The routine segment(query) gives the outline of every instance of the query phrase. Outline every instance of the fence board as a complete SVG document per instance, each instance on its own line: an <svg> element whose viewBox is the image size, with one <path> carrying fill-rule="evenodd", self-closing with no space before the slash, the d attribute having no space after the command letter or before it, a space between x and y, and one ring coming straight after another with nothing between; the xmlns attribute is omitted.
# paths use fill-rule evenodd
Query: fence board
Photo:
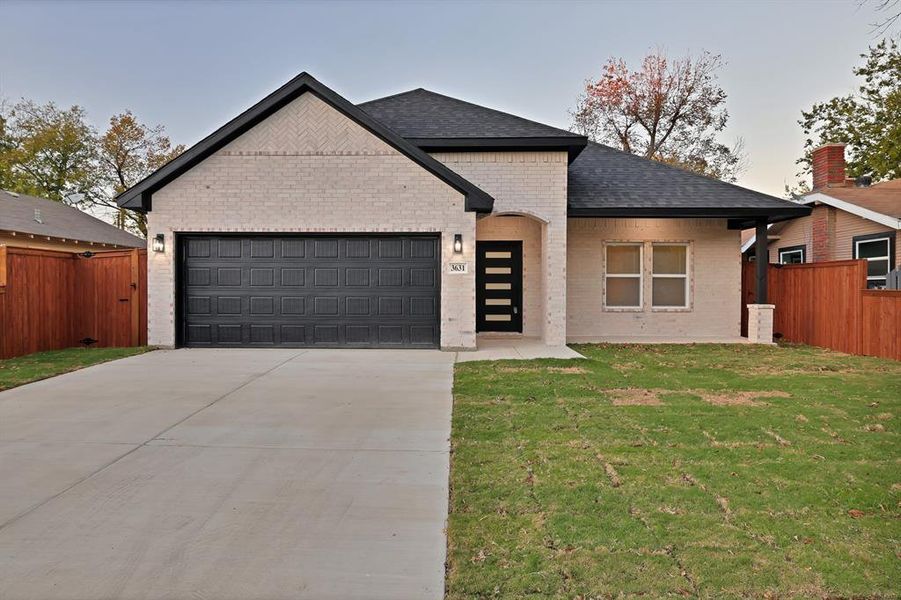
<svg viewBox="0 0 901 600"><path fill-rule="evenodd" d="M146 276L146 269L134 268L134 261L146 262L146 250L102 252L88 258L76 253L4 247L5 260L0 270L6 270L5 285L0 286L0 359L36 352L76 346L82 338L90 337L97 340L97 346L130 346L146 343L146 309L141 320L141 307L146 305L146 283L133 278L135 273ZM137 314L138 330L133 325Z"/></svg>
<svg viewBox="0 0 901 600"><path fill-rule="evenodd" d="M873 356L879 356L901 360L901 290L863 290L862 295L863 312L862 327L862 343L861 354Z"/></svg>
<svg viewBox="0 0 901 600"><path fill-rule="evenodd" d="M769 302L775 305L774 318L774 335L789 341L830 348L842 352L900 359L901 329L901 293L881 290L866 290L866 261L851 260L791 265L770 265L768 272ZM745 304L753 302L755 297L754 263L744 263L742 278L742 299Z"/></svg>

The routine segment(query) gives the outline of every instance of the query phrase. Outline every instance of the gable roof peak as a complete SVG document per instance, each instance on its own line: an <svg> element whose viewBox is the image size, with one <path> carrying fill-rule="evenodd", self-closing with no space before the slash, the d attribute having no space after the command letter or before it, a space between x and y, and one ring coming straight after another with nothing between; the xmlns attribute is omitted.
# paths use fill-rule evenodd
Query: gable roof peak
<svg viewBox="0 0 901 600"><path fill-rule="evenodd" d="M466 211L491 212L494 198L470 182L334 91L320 82L307 72L303 71L286 83L135 185L117 196L118 206L149 212L152 208L152 194L285 106L306 92L310 92L339 112L376 136L465 196Z"/></svg>

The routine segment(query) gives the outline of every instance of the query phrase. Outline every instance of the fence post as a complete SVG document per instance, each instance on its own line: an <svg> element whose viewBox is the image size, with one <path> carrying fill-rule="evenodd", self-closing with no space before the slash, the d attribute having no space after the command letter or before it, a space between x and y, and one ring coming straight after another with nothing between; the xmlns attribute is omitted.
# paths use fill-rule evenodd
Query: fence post
<svg viewBox="0 0 901 600"><path fill-rule="evenodd" d="M136 346L140 345L140 273L138 249L131 249L130 254L131 290L130 296L131 320L131 345Z"/></svg>
<svg viewBox="0 0 901 600"><path fill-rule="evenodd" d="M0 245L0 289L0 293L5 293L5 288L7 285L7 245Z"/></svg>
<svg viewBox="0 0 901 600"><path fill-rule="evenodd" d="M860 287L858 289L858 321L856 324L856 353L862 356L864 348L864 293L867 289L868 261L864 260L858 260L858 279Z"/></svg>
<svg viewBox="0 0 901 600"><path fill-rule="evenodd" d="M757 221L756 226L755 249L756 273L756 304L768 304L768 290L767 286L769 255L768 247L767 222L765 218Z"/></svg>

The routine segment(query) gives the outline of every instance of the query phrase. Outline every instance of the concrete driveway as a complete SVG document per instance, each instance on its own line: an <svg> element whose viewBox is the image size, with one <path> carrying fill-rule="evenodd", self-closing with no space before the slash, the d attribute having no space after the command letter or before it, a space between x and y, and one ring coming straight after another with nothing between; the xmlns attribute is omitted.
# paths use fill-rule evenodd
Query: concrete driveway
<svg viewBox="0 0 901 600"><path fill-rule="evenodd" d="M434 351L372 350L234 350L159 351L98 366L0 393L0 599L175 598L243 599L316 598L441 598L443 591L453 354Z"/></svg>

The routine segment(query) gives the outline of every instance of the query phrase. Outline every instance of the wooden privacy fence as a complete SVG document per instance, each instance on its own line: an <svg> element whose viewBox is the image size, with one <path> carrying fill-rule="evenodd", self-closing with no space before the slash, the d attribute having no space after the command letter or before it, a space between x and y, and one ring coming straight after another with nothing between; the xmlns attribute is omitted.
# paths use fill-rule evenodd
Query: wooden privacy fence
<svg viewBox="0 0 901 600"><path fill-rule="evenodd" d="M788 265L768 265L768 302L775 305L774 316L774 334L788 341L830 348L842 352L890 358L901 360L901 290L866 290L867 262L862 260L841 261ZM742 334L746 335L747 304L756 301L755 262L743 264L742 285Z"/></svg>
<svg viewBox="0 0 901 600"><path fill-rule="evenodd" d="M128 250L97 253L90 257L75 253L0 246L0 359L42 351L77 346L86 338L96 339L95 346L108 347L145 345L147 325L146 264L146 250Z"/></svg>

